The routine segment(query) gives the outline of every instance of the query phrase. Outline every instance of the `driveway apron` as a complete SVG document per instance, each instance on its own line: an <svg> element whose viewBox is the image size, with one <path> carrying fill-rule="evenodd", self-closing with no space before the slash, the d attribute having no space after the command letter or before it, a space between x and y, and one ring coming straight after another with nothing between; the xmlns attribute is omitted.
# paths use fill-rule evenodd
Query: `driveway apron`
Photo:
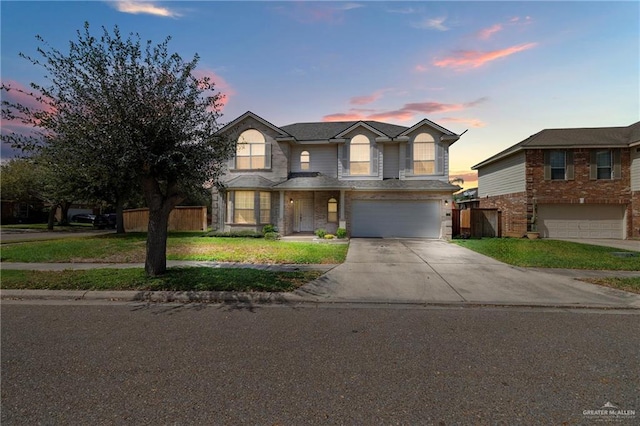
<svg viewBox="0 0 640 426"><path fill-rule="evenodd" d="M382 303L473 303L478 304L612 307L623 308L640 308L640 295L585 283L571 277L544 271L514 267L446 241L417 239L352 239L346 261L318 279L302 287L298 293L324 300Z"/></svg>

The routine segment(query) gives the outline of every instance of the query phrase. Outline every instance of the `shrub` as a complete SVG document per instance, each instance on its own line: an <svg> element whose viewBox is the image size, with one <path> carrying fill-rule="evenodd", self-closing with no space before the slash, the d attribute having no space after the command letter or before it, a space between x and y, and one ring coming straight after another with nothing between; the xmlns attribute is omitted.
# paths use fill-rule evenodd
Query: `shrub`
<svg viewBox="0 0 640 426"><path fill-rule="evenodd" d="M275 232L265 232L264 235L265 240L279 240L281 237L279 233Z"/></svg>
<svg viewBox="0 0 640 426"><path fill-rule="evenodd" d="M262 232L265 236L268 233L277 232L277 230L276 226L271 224L268 224L263 227Z"/></svg>
<svg viewBox="0 0 640 426"><path fill-rule="evenodd" d="M345 228L338 228L336 232L336 237L340 239L343 239L347 237L347 232Z"/></svg>
<svg viewBox="0 0 640 426"><path fill-rule="evenodd" d="M315 234L318 238L323 239L327 233L328 232L324 229L320 228L315 230Z"/></svg>
<svg viewBox="0 0 640 426"><path fill-rule="evenodd" d="M324 237L324 239L333 239L336 237L332 234L326 234Z"/></svg>
<svg viewBox="0 0 640 426"><path fill-rule="evenodd" d="M234 238L262 238L264 234L249 230L240 230L236 231L227 232L215 231L208 234L211 237Z"/></svg>

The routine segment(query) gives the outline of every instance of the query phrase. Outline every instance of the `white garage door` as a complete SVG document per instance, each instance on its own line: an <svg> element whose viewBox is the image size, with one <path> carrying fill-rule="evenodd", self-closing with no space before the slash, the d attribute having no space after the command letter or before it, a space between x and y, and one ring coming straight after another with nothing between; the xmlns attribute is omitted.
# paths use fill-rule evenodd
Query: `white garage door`
<svg viewBox="0 0 640 426"><path fill-rule="evenodd" d="M440 203L435 201L367 200L353 200L352 205L351 235L355 237L380 237L385 238L404 237L440 238L441 223L440 218Z"/></svg>
<svg viewBox="0 0 640 426"><path fill-rule="evenodd" d="M617 205L561 204L538 205L539 224L538 229L542 237L557 238L607 238L620 239L624 238L624 206Z"/></svg>

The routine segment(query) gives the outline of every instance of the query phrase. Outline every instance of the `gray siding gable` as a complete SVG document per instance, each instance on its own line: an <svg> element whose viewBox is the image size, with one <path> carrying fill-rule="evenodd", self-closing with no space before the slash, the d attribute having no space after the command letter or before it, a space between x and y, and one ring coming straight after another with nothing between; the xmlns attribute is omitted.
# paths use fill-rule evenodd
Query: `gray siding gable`
<svg viewBox="0 0 640 426"><path fill-rule="evenodd" d="M478 198L522 192L526 191L526 177L525 156L525 152L520 152L483 167L478 170Z"/></svg>

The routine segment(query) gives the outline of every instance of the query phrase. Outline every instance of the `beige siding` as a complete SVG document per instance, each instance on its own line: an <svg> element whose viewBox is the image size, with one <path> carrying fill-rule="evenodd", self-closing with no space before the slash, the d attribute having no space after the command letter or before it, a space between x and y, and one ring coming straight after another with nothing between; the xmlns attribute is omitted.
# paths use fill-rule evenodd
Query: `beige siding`
<svg viewBox="0 0 640 426"><path fill-rule="evenodd" d="M300 165L300 155L304 150L310 153L310 169L303 171L319 172L325 175L333 177L337 177L338 157L338 148L336 144L332 144L330 145L295 145L291 147L291 172L302 172Z"/></svg>
<svg viewBox="0 0 640 426"><path fill-rule="evenodd" d="M383 159L383 178L399 178L400 159L399 152L399 144L384 144Z"/></svg>
<svg viewBox="0 0 640 426"><path fill-rule="evenodd" d="M630 148L631 152L631 191L640 191L640 146Z"/></svg>
<svg viewBox="0 0 640 426"><path fill-rule="evenodd" d="M492 196L523 192L526 190L526 179L525 156L524 152L521 152L479 169L478 172L478 192L479 198L483 198L487 196Z"/></svg>

